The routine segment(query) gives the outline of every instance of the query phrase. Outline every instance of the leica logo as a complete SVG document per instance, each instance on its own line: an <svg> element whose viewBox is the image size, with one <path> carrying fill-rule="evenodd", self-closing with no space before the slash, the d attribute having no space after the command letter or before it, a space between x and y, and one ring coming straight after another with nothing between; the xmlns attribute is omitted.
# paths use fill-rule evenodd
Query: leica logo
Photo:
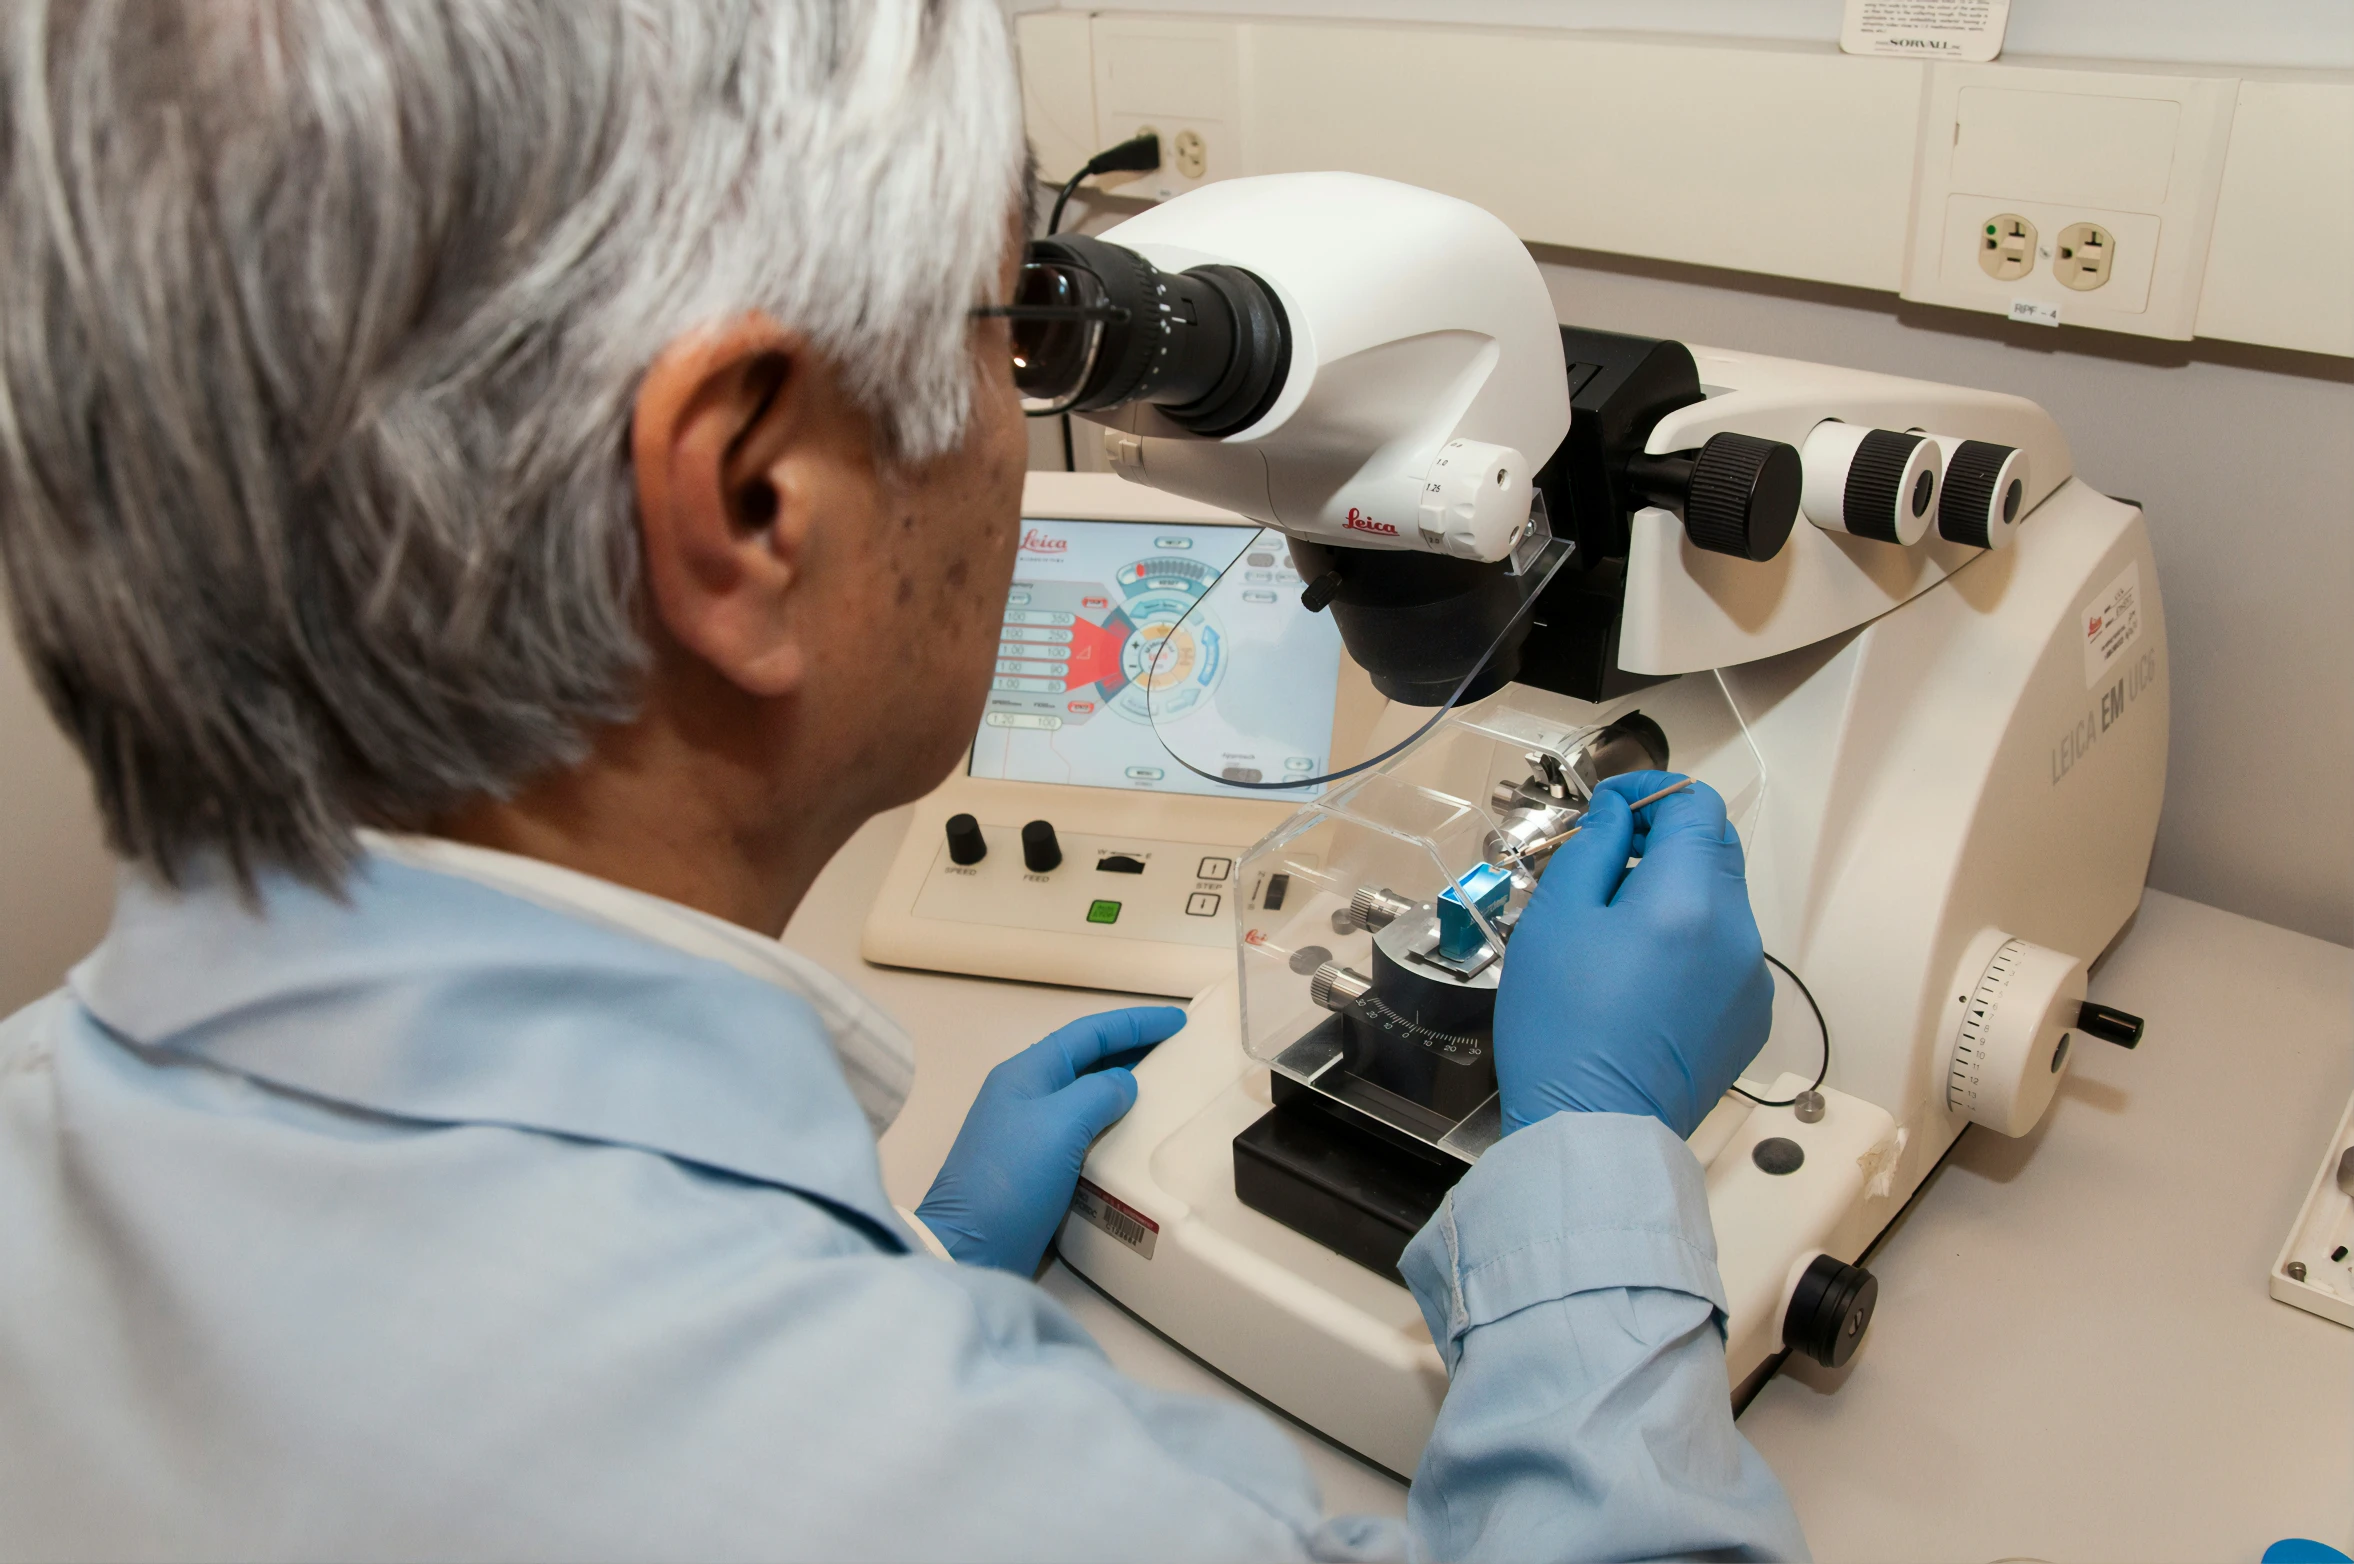
<svg viewBox="0 0 2354 1564"><path fill-rule="evenodd" d="M1034 528L1025 533L1020 546L1022 552L1046 553L1050 554L1067 552L1069 539L1050 536Z"/></svg>
<svg viewBox="0 0 2354 1564"><path fill-rule="evenodd" d="M1377 521L1363 515L1357 507L1350 507L1344 525L1346 529L1393 537L1398 535L1397 527Z"/></svg>

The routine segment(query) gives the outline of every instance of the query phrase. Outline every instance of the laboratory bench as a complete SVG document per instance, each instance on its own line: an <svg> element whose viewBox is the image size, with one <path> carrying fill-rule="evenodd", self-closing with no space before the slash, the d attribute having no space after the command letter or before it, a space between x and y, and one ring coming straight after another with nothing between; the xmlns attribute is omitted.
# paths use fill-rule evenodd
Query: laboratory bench
<svg viewBox="0 0 2354 1564"><path fill-rule="evenodd" d="M2083 1049L2043 1123L2016 1142L1971 1127L1865 1261L1880 1279L1879 1309L1863 1347L1842 1371L1794 1360L1755 1394L1739 1425L1781 1476L1820 1560L2251 1560L2284 1535L2354 1545L2354 1331L2271 1299L2267 1275L2354 1086L2354 951L2151 890L2132 925L2093 974L2091 996L2148 1019L2139 1049ZM860 986L914 1035L919 1069L907 1107L880 1144L884 1178L896 1203L918 1203L989 1068L1059 1025L1128 996L875 967L858 958L859 931L909 815L896 809L869 823L827 866L787 931L787 942ZM1054 1261L1041 1279L1125 1372L1153 1385L1250 1400ZM1286 1421L1335 1510L1403 1514L1406 1489L1396 1478Z"/></svg>

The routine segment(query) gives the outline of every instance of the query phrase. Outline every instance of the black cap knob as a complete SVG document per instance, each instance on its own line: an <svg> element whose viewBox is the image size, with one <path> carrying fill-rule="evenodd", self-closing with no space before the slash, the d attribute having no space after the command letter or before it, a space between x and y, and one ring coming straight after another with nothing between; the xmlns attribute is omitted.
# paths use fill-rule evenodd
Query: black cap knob
<svg viewBox="0 0 2354 1564"><path fill-rule="evenodd" d="M1683 516L1688 536L1699 548L1756 561L1772 560L1787 540L1798 513L1804 472L1797 450L1788 444L1727 432L1714 436L1702 446L1693 469Z"/></svg>
<svg viewBox="0 0 2354 1564"><path fill-rule="evenodd" d="M2087 1000L2080 1007L2077 1028L2096 1038L2130 1049L2136 1047L2143 1034L2146 1022L2139 1016Z"/></svg>
<svg viewBox="0 0 2354 1564"><path fill-rule="evenodd" d="M957 865L968 866L982 861L987 855L987 845L975 816L968 813L960 813L950 817L946 823L947 846L951 861Z"/></svg>
<svg viewBox="0 0 2354 1564"><path fill-rule="evenodd" d="M1731 432L1720 432L1695 452L1637 456L1629 462L1628 481L1644 499L1678 512L1695 547L1760 562L1774 558L1786 542L1798 515L1804 471L1798 451L1788 444Z"/></svg>
<svg viewBox="0 0 2354 1564"><path fill-rule="evenodd" d="M1816 1256L1795 1287L1781 1327L1784 1345L1830 1368L1840 1367L1852 1356L1867 1329L1876 1306L1878 1283L1869 1271L1825 1254Z"/></svg>
<svg viewBox="0 0 2354 1564"><path fill-rule="evenodd" d="M1062 863L1062 854L1053 825L1042 819L1029 822L1023 826L1021 832L1025 865L1033 873L1047 873Z"/></svg>

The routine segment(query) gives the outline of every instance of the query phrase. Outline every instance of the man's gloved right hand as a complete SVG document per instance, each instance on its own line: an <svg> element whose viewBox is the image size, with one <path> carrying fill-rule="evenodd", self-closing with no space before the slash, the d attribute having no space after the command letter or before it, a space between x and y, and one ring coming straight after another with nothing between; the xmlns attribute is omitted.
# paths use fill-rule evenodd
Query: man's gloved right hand
<svg viewBox="0 0 2354 1564"><path fill-rule="evenodd" d="M1765 1043L1771 1022L1773 988L1747 894L1742 848L1718 793L1700 783L1636 812L1628 804L1677 780L1674 774L1645 771L1604 780L1578 833L1555 853L1512 936L1495 1012L1496 1064L1506 1134L1561 1110L1649 1114L1686 1138Z"/></svg>

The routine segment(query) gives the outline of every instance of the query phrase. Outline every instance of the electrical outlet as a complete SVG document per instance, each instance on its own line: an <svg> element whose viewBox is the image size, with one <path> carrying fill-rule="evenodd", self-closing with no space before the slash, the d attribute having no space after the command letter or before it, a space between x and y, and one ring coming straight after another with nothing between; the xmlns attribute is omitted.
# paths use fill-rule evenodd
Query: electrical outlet
<svg viewBox="0 0 2354 1564"><path fill-rule="evenodd" d="M1107 115L1102 117L1104 145L1110 145L1148 131L1160 137L1163 161L1156 169L1133 174L1119 173L1098 176L1098 187L1131 199L1166 200L1207 183L1213 156L1213 142L1223 149L1224 128L1208 124L1173 123L1168 119L1145 120L1129 116ZM1232 169L1222 168L1220 174L1230 173Z"/></svg>
<svg viewBox="0 0 2354 1564"><path fill-rule="evenodd" d="M1207 177L1208 145L1200 131L1190 128L1177 131L1173 137L1164 135L1154 124L1140 124L1131 135L1152 135L1162 141L1162 161L1159 168L1132 176L1157 187L1167 185L1172 172L1181 179L1198 183ZM1156 194L1164 199L1177 192L1171 189L1156 189Z"/></svg>
<svg viewBox="0 0 2354 1564"><path fill-rule="evenodd" d="M2008 281L2025 275L2033 269L2038 235L2034 225L2016 213L2002 213L1988 219L1984 225L1983 244L1978 253L1978 263L1987 275L1999 281Z"/></svg>
<svg viewBox="0 0 2354 1564"><path fill-rule="evenodd" d="M1174 165L1179 175L1185 179L1200 180L1207 176L1207 143L1197 130L1187 129L1178 133L1174 141Z"/></svg>
<svg viewBox="0 0 2354 1564"><path fill-rule="evenodd" d="M1950 196L1939 238L1938 300L1990 308L1998 302L2006 312L2020 299L2058 307L2069 324L2115 323L2140 317L2150 304L2164 229L2160 220L2148 214L2045 203L1982 192ZM2063 261L2061 235L2089 228L2100 231L2098 278L2069 281L2085 257L2082 245L2069 245L2077 253ZM2024 265L1999 267L1989 262L2004 258L2001 227L2014 218L2029 236L2023 249ZM1998 227L1996 251L1986 249L1988 224Z"/></svg>
<svg viewBox="0 0 2354 1564"><path fill-rule="evenodd" d="M2097 223L2077 222L2061 230L2057 237L2054 273L2063 286L2082 292L2097 290L2109 282L2115 258L2115 240L2110 231Z"/></svg>

